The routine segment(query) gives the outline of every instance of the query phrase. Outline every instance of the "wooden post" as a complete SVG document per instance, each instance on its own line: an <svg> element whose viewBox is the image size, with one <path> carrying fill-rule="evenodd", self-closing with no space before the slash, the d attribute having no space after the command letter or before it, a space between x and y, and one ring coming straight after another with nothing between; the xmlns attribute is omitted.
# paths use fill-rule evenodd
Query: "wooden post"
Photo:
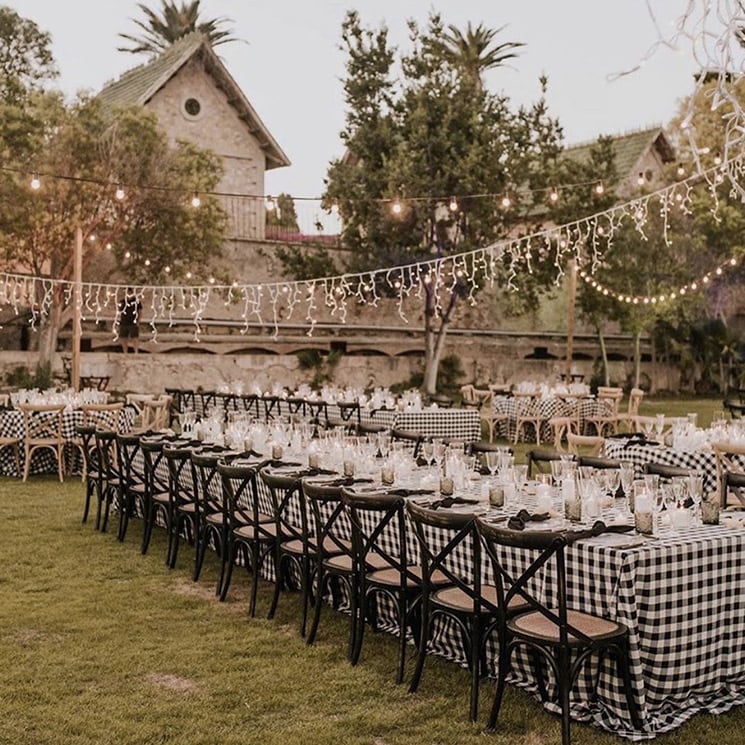
<svg viewBox="0 0 745 745"><path fill-rule="evenodd" d="M575 327L576 307L577 279L577 267L575 259L571 259L568 266L569 280L569 291L566 352L566 380L568 384L571 381Z"/></svg>
<svg viewBox="0 0 745 745"><path fill-rule="evenodd" d="M83 244L82 229L77 227L75 237L74 262L73 293L73 312L71 380L72 388L76 391L80 391L80 379L81 367L80 363L81 331L82 273L82 254Z"/></svg>

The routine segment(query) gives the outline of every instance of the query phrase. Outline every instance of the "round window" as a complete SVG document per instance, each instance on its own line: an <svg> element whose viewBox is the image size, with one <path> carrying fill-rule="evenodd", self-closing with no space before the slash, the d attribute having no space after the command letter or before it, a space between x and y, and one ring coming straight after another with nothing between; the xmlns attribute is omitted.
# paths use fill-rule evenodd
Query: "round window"
<svg viewBox="0 0 745 745"><path fill-rule="evenodd" d="M201 112L201 104L196 98L190 97L185 100L183 105L183 109L186 115L192 118L198 117Z"/></svg>

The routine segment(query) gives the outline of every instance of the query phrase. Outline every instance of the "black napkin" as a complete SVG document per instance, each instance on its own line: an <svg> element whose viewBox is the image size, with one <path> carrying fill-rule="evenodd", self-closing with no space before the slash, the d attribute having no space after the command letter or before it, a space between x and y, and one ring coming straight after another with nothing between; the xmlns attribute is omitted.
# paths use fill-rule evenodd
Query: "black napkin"
<svg viewBox="0 0 745 745"><path fill-rule="evenodd" d="M435 491L428 489L420 489L416 488L412 489L400 488L396 488L392 489L388 489L386 493L398 496L405 497L420 495L431 494Z"/></svg>
<svg viewBox="0 0 745 745"><path fill-rule="evenodd" d="M445 497L431 503L429 506L430 509L449 508L456 504L479 504L478 500L467 499L459 497ZM412 490L413 494L416 490Z"/></svg>
<svg viewBox="0 0 745 745"><path fill-rule="evenodd" d="M356 484L369 483L373 483L373 479L369 478L364 478L344 477L326 481L324 481L324 485L329 486L350 486Z"/></svg>
<svg viewBox="0 0 745 745"><path fill-rule="evenodd" d="M523 530L528 522L536 522L548 520L551 516L547 513L531 513L524 509L522 509L514 516L508 519L507 527L512 530Z"/></svg>
<svg viewBox="0 0 745 745"><path fill-rule="evenodd" d="M313 477L323 475L338 475L338 472L332 470L320 468L303 468L292 472L292 475L298 477ZM269 464L272 468L285 467L291 467L300 466L303 464L296 462L286 462L279 460L269 460L261 464L261 468Z"/></svg>
<svg viewBox="0 0 745 745"><path fill-rule="evenodd" d="M633 446L659 446L659 442L650 440L643 434L633 438L629 438L624 445L624 449Z"/></svg>

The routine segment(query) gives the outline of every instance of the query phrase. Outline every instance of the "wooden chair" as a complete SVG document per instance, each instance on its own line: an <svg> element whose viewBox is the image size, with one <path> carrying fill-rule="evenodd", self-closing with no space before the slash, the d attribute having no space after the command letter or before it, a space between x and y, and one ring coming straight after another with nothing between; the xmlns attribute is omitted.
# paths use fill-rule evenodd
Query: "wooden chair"
<svg viewBox="0 0 745 745"><path fill-rule="evenodd" d="M711 445L716 458L717 476L717 488L722 509L727 506L728 498L730 492L735 496L741 505L745 507L745 496L741 490L745 487L745 444L729 442L716 442Z"/></svg>
<svg viewBox="0 0 745 745"><path fill-rule="evenodd" d="M163 395L156 399L147 400L142 403L142 418L141 427L143 431L152 430L158 430L167 429L169 422L171 401L171 397L167 395Z"/></svg>
<svg viewBox="0 0 745 745"><path fill-rule="evenodd" d="M568 451L576 456L585 454L592 455L600 455L603 451L605 439L603 437L595 435L578 435L571 432L567 432Z"/></svg>
<svg viewBox="0 0 745 745"><path fill-rule="evenodd" d="M56 458L60 482L64 481L64 452L65 444L63 432L63 422L64 404L27 404L17 405L24 417L24 435L23 439L24 453L24 470L23 481L27 480L30 468L32 454L39 450L50 450Z"/></svg>
<svg viewBox="0 0 745 745"><path fill-rule="evenodd" d="M516 444L523 428L526 424L533 426L535 433L535 443L540 446L540 435L541 427L545 420L541 412L540 399L537 395L517 392L514 395L516 403L516 419L514 441Z"/></svg>
<svg viewBox="0 0 745 745"><path fill-rule="evenodd" d="M629 714L634 727L641 727L641 720L634 696L629 662L630 648L628 627L613 620L570 608L565 555L565 548L584 534L513 530L478 519L477 526L491 561L497 592L497 606L508 609L516 602L523 602L530 610L506 619L503 637L500 641L495 698L487 726L489 731L496 728L512 654L515 648L522 647L543 661L554 678L556 690L555 702L561 713L562 745L570 745L570 694L576 680L593 657L599 657L598 665L610 652L615 658ZM515 573L512 562L504 562L504 555L521 554L527 559L524 571ZM551 606L546 605L540 590L548 583L556 589ZM539 677L538 686L543 697L548 689Z"/></svg>
<svg viewBox="0 0 745 745"><path fill-rule="evenodd" d="M557 416L548 420L553 433L553 446L556 451L561 452L567 452L567 448L565 444L567 440L567 434L570 432L576 435L580 434L579 429L579 421L577 417L573 416Z"/></svg>
<svg viewBox="0 0 745 745"><path fill-rule="evenodd" d="M627 431L633 431L636 419L639 415L639 409L644 396L644 391L639 388L632 388L629 395L627 410L619 414L617 418L617 430L625 429Z"/></svg>
<svg viewBox="0 0 745 745"><path fill-rule="evenodd" d="M89 427L104 429L119 434L122 428L122 420L121 413L125 404L122 401L109 404L85 404L80 407L82 414L82 431ZM68 469L70 473L75 465L76 450L82 456L81 480L86 482L87 472L87 464L90 459L86 457L85 448L90 446L90 442L86 443L86 438L82 436L77 436L68 443L72 446L72 454Z"/></svg>
<svg viewBox="0 0 745 745"><path fill-rule="evenodd" d="M20 455L20 448L22 441L22 437L8 435L6 436L0 436L0 451L7 447L12 449L15 461L16 476L20 478L22 473Z"/></svg>
<svg viewBox="0 0 745 745"><path fill-rule="evenodd" d="M608 431L613 434L617 433L620 402L623 396L623 389L615 387L599 387L596 400L597 406L597 412L586 419L586 424L594 428L596 434L601 437L605 436Z"/></svg>

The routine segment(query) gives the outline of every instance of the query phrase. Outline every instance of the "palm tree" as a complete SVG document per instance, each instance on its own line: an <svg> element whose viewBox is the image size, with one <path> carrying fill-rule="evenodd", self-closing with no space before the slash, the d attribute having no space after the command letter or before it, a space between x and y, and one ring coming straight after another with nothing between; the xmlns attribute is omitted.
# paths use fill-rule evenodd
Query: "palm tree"
<svg viewBox="0 0 745 745"><path fill-rule="evenodd" d="M221 17L199 22L200 0L182 1L179 5L173 0L161 0L161 8L157 11L152 10L143 3L137 3L144 16L144 20L131 19L142 30L141 34L122 34L118 35L135 46L119 47L118 50L133 53L149 53L158 55L180 38L193 31L198 31L205 35L213 46L237 40L231 33L231 29L224 28L225 24L233 23L232 19Z"/></svg>
<svg viewBox="0 0 745 745"><path fill-rule="evenodd" d="M521 42L509 42L493 45L495 37L504 30L505 26L494 29L489 29L480 24L474 29L469 21L465 34L453 24L448 25L448 31L443 35L442 50L446 58L455 66L460 69L463 75L471 79L478 87L482 86L482 74L487 70L503 66L507 60L517 57L516 49L526 45Z"/></svg>

